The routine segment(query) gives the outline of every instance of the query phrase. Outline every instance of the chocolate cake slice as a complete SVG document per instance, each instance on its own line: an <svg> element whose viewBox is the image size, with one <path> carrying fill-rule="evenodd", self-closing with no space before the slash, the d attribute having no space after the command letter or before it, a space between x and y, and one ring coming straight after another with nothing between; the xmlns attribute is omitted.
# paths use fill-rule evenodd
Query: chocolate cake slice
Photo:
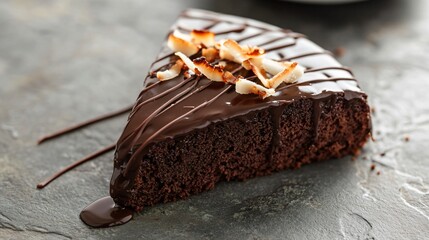
<svg viewBox="0 0 429 240"><path fill-rule="evenodd" d="M218 181L243 180L289 168L296 168L304 164L358 153L370 134L370 113L365 94L359 87L351 71L337 62L331 54L309 40L304 35L249 19L199 10L186 10L172 28L159 56L152 65L144 83L144 87L129 117L128 122L116 146L113 175L111 181L110 194L116 203L137 210L157 203L173 201L214 188ZM290 75L280 79L280 73L269 75L269 69L279 63L286 68L278 71ZM243 52L222 52L228 41ZM291 77L299 67L303 72L302 76ZM265 66L264 61L275 65Z"/></svg>

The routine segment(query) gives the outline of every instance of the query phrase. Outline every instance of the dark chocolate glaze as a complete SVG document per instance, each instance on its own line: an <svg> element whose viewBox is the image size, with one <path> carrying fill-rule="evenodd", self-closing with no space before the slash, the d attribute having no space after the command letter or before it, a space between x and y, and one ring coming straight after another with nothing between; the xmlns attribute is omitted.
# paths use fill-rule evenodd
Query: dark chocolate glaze
<svg viewBox="0 0 429 240"><path fill-rule="evenodd" d="M284 110L286 105L282 105L279 101L279 106L274 107L270 108L270 110L272 118L273 130L273 134L270 145L271 149L267 158L271 161L272 158L278 147L280 143L280 133L279 129L280 129L281 116Z"/></svg>
<svg viewBox="0 0 429 240"><path fill-rule="evenodd" d="M117 143L114 162L114 170L111 181L110 194L115 201L128 199L138 172L140 162L152 144L167 139L177 137L217 122L236 117L243 117L250 112L268 109L272 112L273 132L271 155L266 158L271 158L279 143L278 133L280 118L285 107L292 102L302 99L313 99L314 105L313 124L315 128L316 138L319 118L322 113L321 103L332 103L328 100L340 95L344 96L348 100L356 98L365 100L366 96L359 87L351 71L337 62L330 53L307 39L304 35L253 20L199 10L188 10L181 15L172 29L190 30L195 29L209 29L218 34L216 39L230 38L238 41L242 44L264 47L267 51L267 57L277 60L294 60L307 68L304 75L296 83L280 86L275 95L263 100L255 95L242 95L235 93L233 85L213 82L203 77L186 79L181 75L169 81L159 82L153 74L149 74L145 81L144 94L140 94L123 133ZM164 44L158 59L151 65L151 71L163 69L177 59L169 48ZM228 64L227 70L254 80L253 74L234 64Z"/></svg>
<svg viewBox="0 0 429 240"><path fill-rule="evenodd" d="M131 220L132 218L133 211L129 209L121 207L115 204L112 198L109 196L100 199L92 203L82 210L80 214L80 217L83 222L89 226L97 228L110 227L124 224Z"/></svg>

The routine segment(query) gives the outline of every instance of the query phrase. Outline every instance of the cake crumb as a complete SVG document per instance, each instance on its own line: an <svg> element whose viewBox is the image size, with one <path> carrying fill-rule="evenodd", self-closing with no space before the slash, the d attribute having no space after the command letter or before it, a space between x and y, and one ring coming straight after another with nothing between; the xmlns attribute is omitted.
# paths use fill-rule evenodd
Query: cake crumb
<svg viewBox="0 0 429 240"><path fill-rule="evenodd" d="M370 168L372 172L375 168L375 164L371 164L371 167Z"/></svg>
<svg viewBox="0 0 429 240"><path fill-rule="evenodd" d="M376 110L375 111L375 107L371 107L371 113L374 114L375 114Z"/></svg>
<svg viewBox="0 0 429 240"><path fill-rule="evenodd" d="M382 173L379 171L378 170L376 174L379 175Z"/></svg>
<svg viewBox="0 0 429 240"><path fill-rule="evenodd" d="M343 47L338 47L334 49L333 52L336 58L337 57L343 57L345 55L346 49Z"/></svg>
<svg viewBox="0 0 429 240"><path fill-rule="evenodd" d="M361 155L362 151L359 149L358 149L354 151L353 156L353 157L357 157Z"/></svg>
<svg viewBox="0 0 429 240"><path fill-rule="evenodd" d="M410 141L410 137L409 136L405 136L404 139L405 142L409 142Z"/></svg>
<svg viewBox="0 0 429 240"><path fill-rule="evenodd" d="M383 157L387 154L384 152L379 155L382 157Z"/></svg>

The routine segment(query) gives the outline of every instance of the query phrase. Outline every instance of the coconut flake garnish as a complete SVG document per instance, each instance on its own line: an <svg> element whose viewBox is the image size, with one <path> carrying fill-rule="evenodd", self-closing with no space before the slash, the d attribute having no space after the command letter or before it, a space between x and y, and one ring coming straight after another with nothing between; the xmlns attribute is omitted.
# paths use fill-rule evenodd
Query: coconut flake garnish
<svg viewBox="0 0 429 240"><path fill-rule="evenodd" d="M199 47L193 43L181 37L181 33L177 31L176 31L172 34L170 34L168 39L167 44L169 48L176 52L181 52L187 56L190 56L195 54L199 51Z"/></svg>
<svg viewBox="0 0 429 240"><path fill-rule="evenodd" d="M272 60L273 59L264 58L262 61L263 67L266 71L267 72L273 75L275 75L279 73L285 69L283 68L288 68L295 64L297 62L280 62ZM284 81L286 83L292 83L294 82L301 77L304 73L305 68L299 65L296 65Z"/></svg>
<svg viewBox="0 0 429 240"><path fill-rule="evenodd" d="M225 40L220 43L220 58L228 60L233 61L237 63L241 63L250 58L260 56L264 54L264 50L260 49L261 48L245 46L243 47L239 45L236 41L229 39Z"/></svg>
<svg viewBox="0 0 429 240"><path fill-rule="evenodd" d="M219 54L219 50L214 47L210 47L208 48L203 48L202 51L202 56L206 58L208 60L206 61L212 62L218 58L220 58Z"/></svg>
<svg viewBox="0 0 429 240"><path fill-rule="evenodd" d="M222 67L218 66L211 66L209 62L204 58L206 57L201 57L194 60L193 61L194 64L199 72L205 76L209 79L213 81L229 83L234 83L236 82L236 78L232 75L232 73L225 71L223 71Z"/></svg>
<svg viewBox="0 0 429 240"><path fill-rule="evenodd" d="M181 59L188 68L191 71L195 73L196 72L195 70L196 68L192 60L189 58L184 54L180 52L176 52L175 55L181 58Z"/></svg>
<svg viewBox="0 0 429 240"><path fill-rule="evenodd" d="M167 44L175 53L180 59L168 70L158 72L157 77L162 81L172 79L178 76L183 69L186 78L192 75L203 75L212 81L223 82L236 85L236 92L240 94L254 94L258 95L262 98L266 98L275 94L275 89L282 83L292 83L296 81L304 74L304 68L295 62L277 61L265 57L265 51L261 48L253 46L243 46L231 39L225 39L215 42L215 33L205 30L193 30L188 35L176 30L169 36ZM262 85L239 76L237 77L226 69L228 60L242 65L244 69L252 71L262 84ZM189 57L198 53L197 58L191 60Z"/></svg>
<svg viewBox="0 0 429 240"><path fill-rule="evenodd" d="M295 62L279 62L269 59L259 57L257 58L251 58L247 60L242 63L243 67L249 70L252 70L265 87L270 88L276 88L283 82L287 83L291 83L295 82L298 78L302 76L304 72L304 68L300 66ZM267 72L275 76L271 78L267 77Z"/></svg>
<svg viewBox="0 0 429 240"><path fill-rule="evenodd" d="M211 47L215 45L216 44L215 39L215 34L212 32L205 30L194 30L190 33L191 41L194 42L196 44L202 44L206 47Z"/></svg>
<svg viewBox="0 0 429 240"><path fill-rule="evenodd" d="M275 94L275 90L271 88L266 88L252 81L243 78L239 78L236 82L236 92L240 94L254 94L258 95L263 99L272 95Z"/></svg>
<svg viewBox="0 0 429 240"><path fill-rule="evenodd" d="M176 61L176 62L171 68L164 71L160 71L156 73L157 78L161 81L169 80L174 78L178 76L181 72L183 65L184 67L184 62L180 59Z"/></svg>

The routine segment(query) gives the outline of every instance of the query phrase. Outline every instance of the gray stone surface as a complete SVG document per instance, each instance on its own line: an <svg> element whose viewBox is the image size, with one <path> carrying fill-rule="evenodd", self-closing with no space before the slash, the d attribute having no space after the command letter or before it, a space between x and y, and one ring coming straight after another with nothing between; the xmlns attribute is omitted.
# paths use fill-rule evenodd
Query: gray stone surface
<svg viewBox="0 0 429 240"><path fill-rule="evenodd" d="M429 238L429 97L429 0L375 0L343 6L312 6L273 1L168 1L164 0L92 1L4 0L0 5L0 239L124 239L425 239ZM188 7L202 8L254 18L302 32L327 49L344 48L345 52L340 61L353 68L375 111L373 119L375 141L366 146L361 157L353 161L349 158L332 160L244 182L221 183L215 190L181 201L149 208L136 215L133 221L123 226L106 229L90 229L78 217L80 210L93 201L108 194L108 185L112 168L112 154L107 154L70 172L41 191L35 189L37 182L64 166L92 151L114 142L124 126L125 116L93 126L39 146L34 143L39 136L99 114L114 110L133 102L138 93L147 69L168 29L181 10ZM375 171L370 170L371 163L376 165Z"/></svg>

